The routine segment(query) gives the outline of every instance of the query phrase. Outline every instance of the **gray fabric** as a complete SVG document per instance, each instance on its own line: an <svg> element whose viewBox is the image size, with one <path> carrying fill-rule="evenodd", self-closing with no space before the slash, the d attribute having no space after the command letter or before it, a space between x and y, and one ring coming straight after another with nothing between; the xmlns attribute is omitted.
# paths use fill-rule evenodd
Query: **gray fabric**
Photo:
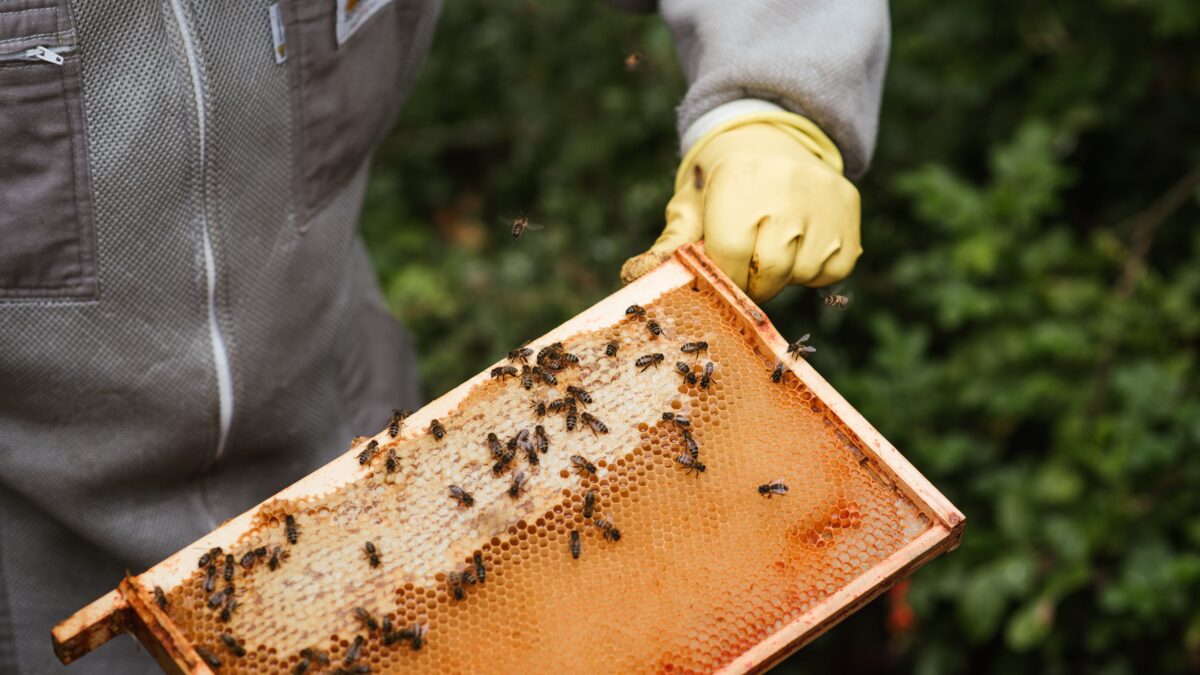
<svg viewBox="0 0 1200 675"><path fill-rule="evenodd" d="M17 60L21 53L33 47L71 47L76 39L67 13L54 6L54 0L23 0L5 4L0 10L0 149L0 277L0 298L45 297L93 297L97 291L94 236L80 92L80 70L78 57L67 54L63 66L41 61Z"/></svg>
<svg viewBox="0 0 1200 675"><path fill-rule="evenodd" d="M417 405L411 342L397 326L359 330L359 324L388 325L354 231L366 186L369 147L342 155L317 209L306 209L295 176L305 169L290 104L299 60L293 44L283 66L273 60L266 3L180 0L187 33L181 32L171 0L69 0L79 44L88 168L91 174L100 294L92 301L33 299L0 301L0 586L16 648L0 646L0 656L15 653L16 666L0 672L47 673L61 670L50 649L49 628L117 583L124 568L140 571L346 450L354 424L342 410L371 410L375 431L384 423L378 411ZM408 40L396 79L367 102L370 118L388 124L429 43L438 2L396 0L409 18L406 30L356 34L354 38ZM218 381L209 319L204 234L211 240L216 317L232 368L233 412L224 454L215 456L220 434ZM71 666L67 673L142 673L152 662L121 639ZM199 102L193 86L193 66L201 77ZM197 47L194 63L184 51L188 40ZM196 105L204 106L203 146Z"/></svg>
<svg viewBox="0 0 1200 675"><path fill-rule="evenodd" d="M890 41L887 0L661 0L656 4L674 36L679 59L690 86L677 114L680 135L704 113L724 103L743 98L757 98L771 101L811 119L836 142L844 158L847 176L855 179L865 173L874 149L883 83ZM646 10L655 3L641 0L609 0L620 6Z"/></svg>

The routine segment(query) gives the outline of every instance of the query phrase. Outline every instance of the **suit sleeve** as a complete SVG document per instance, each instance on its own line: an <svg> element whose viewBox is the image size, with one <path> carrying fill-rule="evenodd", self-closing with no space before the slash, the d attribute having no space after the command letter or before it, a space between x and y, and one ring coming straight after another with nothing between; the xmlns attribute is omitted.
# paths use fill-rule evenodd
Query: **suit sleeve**
<svg viewBox="0 0 1200 675"><path fill-rule="evenodd" d="M890 38L890 23L886 0L657 0L609 0L612 5L639 12L657 7L673 35L682 69L690 86L678 110L678 125L681 137L700 116L718 106L740 99L762 99L809 118L834 140L842 154L848 177L857 178L866 171L874 148Z"/></svg>

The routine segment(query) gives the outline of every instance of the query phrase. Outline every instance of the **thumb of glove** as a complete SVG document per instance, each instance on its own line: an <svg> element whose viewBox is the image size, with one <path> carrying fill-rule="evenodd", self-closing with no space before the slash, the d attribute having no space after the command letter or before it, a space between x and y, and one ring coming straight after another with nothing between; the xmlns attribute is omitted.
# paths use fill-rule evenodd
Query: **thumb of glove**
<svg viewBox="0 0 1200 675"><path fill-rule="evenodd" d="M698 205L699 192L693 185L678 191L668 204L666 211L666 226L662 233L648 251L630 258L623 264L620 275L623 283L628 284L650 271L668 259L677 248L685 244L699 241L704 237Z"/></svg>

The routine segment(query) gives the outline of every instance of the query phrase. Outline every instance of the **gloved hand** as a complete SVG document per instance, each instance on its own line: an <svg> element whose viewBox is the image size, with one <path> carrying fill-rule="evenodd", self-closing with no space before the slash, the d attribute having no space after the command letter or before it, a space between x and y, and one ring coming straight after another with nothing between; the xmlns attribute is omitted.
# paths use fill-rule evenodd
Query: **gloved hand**
<svg viewBox="0 0 1200 675"><path fill-rule="evenodd" d="M758 303L768 300L789 284L825 286L849 276L860 253L860 204L858 191L842 174L842 159L832 141L806 118L785 111L747 114L715 127L693 145L684 157L676 176L676 191L666 210L666 228L649 251L629 259L620 271L627 284L667 259L679 245L704 239L706 254Z"/></svg>

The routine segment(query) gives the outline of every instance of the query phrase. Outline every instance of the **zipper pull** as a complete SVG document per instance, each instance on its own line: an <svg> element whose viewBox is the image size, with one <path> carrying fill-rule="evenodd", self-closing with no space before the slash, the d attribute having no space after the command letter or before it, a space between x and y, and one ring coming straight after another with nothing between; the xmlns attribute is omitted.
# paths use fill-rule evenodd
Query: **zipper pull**
<svg viewBox="0 0 1200 675"><path fill-rule="evenodd" d="M24 52L23 56L29 59L40 60L57 65L62 65L64 62L64 58L56 52L44 46L36 46Z"/></svg>

